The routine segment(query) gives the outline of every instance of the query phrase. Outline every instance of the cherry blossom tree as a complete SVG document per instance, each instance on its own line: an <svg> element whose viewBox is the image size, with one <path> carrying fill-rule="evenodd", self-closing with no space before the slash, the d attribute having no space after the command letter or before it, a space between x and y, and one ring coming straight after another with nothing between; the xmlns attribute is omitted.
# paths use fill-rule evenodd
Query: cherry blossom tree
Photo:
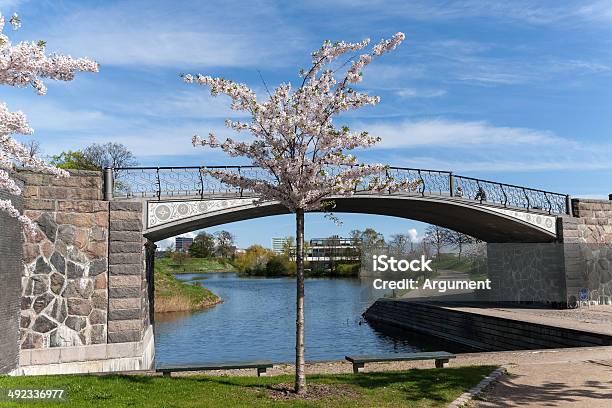
<svg viewBox="0 0 612 408"><path fill-rule="evenodd" d="M350 86L362 81L362 70L376 58L396 48L406 37L400 32L389 39L380 41L368 51L369 39L355 43L325 41L320 49L312 53L312 66L300 72L300 86L295 90L289 82L281 84L262 102L258 101L254 92L247 86L227 79L201 75L183 75L184 82L208 86L213 96L224 94L230 97L232 110L247 112L250 120L242 122L227 120L225 125L234 131L250 133L255 140L248 142L228 138L222 143L211 132L207 138L193 137L193 146L207 146L221 149L231 157L245 157L265 173L260 177L251 177L229 171L211 170L211 174L223 182L261 195L260 201L277 201L296 215L296 274L297 288L296 311L296 370L295 391L300 394L306 391L304 355L304 212L333 208L333 197L353 195L357 189L385 190L410 189L416 187L410 182L399 182L385 175L386 166L379 164L358 164L355 156L346 152L356 149L372 147L380 139L364 131L354 133L346 126L337 127L332 120L340 113L379 103L380 98L356 90ZM343 62L338 58L349 57ZM340 71L340 80L335 79Z"/></svg>
<svg viewBox="0 0 612 408"><path fill-rule="evenodd" d="M44 95L47 91L42 79L69 81L73 79L76 71L98 72L98 66L96 62L85 58L73 58L69 56L56 54L45 55L45 41L31 42L26 41L12 44L5 32L5 18L0 13L0 85L6 85L20 87L31 85L39 95ZM14 195L20 195L22 191L11 176L11 172L16 164L35 171L50 173L60 177L67 177L69 173L48 165L42 160L29 153L29 149L10 136L14 134L28 135L33 133L27 122L25 115L21 111L11 112L5 103L0 102L0 188ZM35 233L35 224L28 218L20 213L13 205L10 200L0 200L0 210L17 219L22 223L25 232L30 235ZM14 14L8 21L17 30L22 25L18 15Z"/></svg>

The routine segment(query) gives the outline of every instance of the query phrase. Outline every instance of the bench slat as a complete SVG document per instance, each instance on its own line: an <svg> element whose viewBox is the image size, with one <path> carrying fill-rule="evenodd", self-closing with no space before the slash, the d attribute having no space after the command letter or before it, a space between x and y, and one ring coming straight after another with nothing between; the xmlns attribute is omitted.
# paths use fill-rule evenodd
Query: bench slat
<svg viewBox="0 0 612 408"><path fill-rule="evenodd" d="M169 372L209 370L237 369L256 368L273 368L273 363L268 360L260 360L262 361L242 362L228 362L206 363L197 363L185 365L169 364L162 364L156 367L156 372Z"/></svg>
<svg viewBox="0 0 612 408"><path fill-rule="evenodd" d="M436 359L451 359L456 357L454 354L446 352L421 352L419 353L405 353L378 355L345 356L345 359L351 362L356 363L380 362L395 361L410 361Z"/></svg>

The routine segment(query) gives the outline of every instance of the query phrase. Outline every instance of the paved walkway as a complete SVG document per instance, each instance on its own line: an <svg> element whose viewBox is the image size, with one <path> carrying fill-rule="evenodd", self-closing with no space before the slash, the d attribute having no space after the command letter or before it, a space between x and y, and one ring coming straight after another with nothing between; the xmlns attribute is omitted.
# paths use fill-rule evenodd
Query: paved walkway
<svg viewBox="0 0 612 408"><path fill-rule="evenodd" d="M507 367L508 373L483 394L482 400L474 400L467 406L476 408L519 407L565 407L608 408L612 406L612 360L586 362L525 364Z"/></svg>

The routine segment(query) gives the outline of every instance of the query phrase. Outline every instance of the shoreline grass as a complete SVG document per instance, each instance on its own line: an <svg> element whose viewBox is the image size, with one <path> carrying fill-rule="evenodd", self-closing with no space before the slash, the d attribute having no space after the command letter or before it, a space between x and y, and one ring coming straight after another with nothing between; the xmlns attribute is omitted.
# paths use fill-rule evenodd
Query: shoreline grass
<svg viewBox="0 0 612 408"><path fill-rule="evenodd" d="M166 269L160 266L156 262L154 279L155 285L155 312L159 313L189 311L195 311L210 307L222 302L221 298L206 288L198 284L187 284L175 278L173 274Z"/></svg>
<svg viewBox="0 0 612 408"><path fill-rule="evenodd" d="M187 258L179 262L169 258L159 258L155 260L155 267L163 271L175 274L206 273L236 272L235 267L229 263L217 259L197 258Z"/></svg>
<svg viewBox="0 0 612 408"><path fill-rule="evenodd" d="M199 375L172 378L138 375L86 375L19 377L0 377L0 389L66 389L67 399L61 403L49 401L36 402L33 406L42 407L91 408L98 407L268 407L381 407L444 407L464 392L474 386L497 367L491 366L470 366L439 369L413 369L405 371L377 372L360 374L312 375L308 377L309 384L324 384L342 387L350 387L353 392L351 396L329 396L314 400L275 400L270 397L268 388L277 384L293 382L293 376L254 377L203 376ZM31 405L32 401L18 402L3 402L3 407L18 407Z"/></svg>

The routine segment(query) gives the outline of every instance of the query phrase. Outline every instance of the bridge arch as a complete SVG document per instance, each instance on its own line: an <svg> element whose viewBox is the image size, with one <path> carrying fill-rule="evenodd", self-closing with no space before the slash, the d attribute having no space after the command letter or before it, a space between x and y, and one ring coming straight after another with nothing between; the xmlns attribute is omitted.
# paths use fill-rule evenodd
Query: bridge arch
<svg viewBox="0 0 612 408"><path fill-rule="evenodd" d="M420 221L445 227L473 236L487 242L553 242L557 240L556 225L556 217L544 213L522 212L451 197L431 196L406 196L369 194L335 198L335 213L355 213L390 216ZM212 200L172 200L147 202L146 228L143 232L145 237L152 241L157 241L194 230L220 225L232 222L288 213L287 209L276 202L257 204L255 198L221 198Z"/></svg>

